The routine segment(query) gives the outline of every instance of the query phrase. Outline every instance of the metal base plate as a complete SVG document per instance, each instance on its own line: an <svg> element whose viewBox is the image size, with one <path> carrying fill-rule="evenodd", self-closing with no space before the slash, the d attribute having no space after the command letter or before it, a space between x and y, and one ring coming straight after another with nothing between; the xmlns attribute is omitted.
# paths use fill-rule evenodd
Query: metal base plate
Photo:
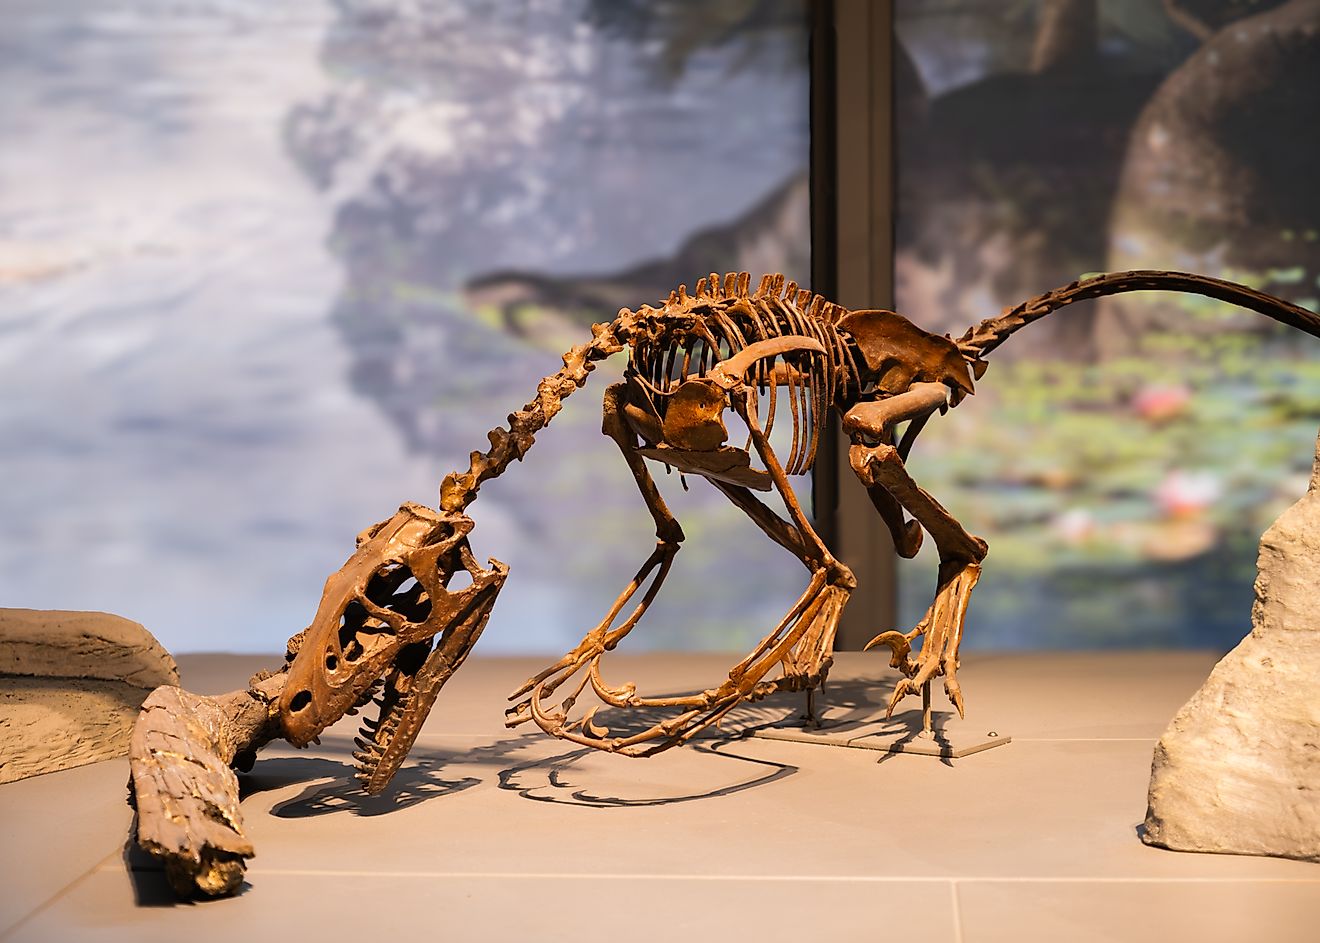
<svg viewBox="0 0 1320 943"><path fill-rule="evenodd" d="M819 727L805 726L805 720L799 719L759 728L751 732L752 736L767 739L862 749L892 753L907 753L953 759L960 758L1010 743L1012 738L986 725L973 725L959 719L956 714L937 712L933 715L933 736L923 736L919 712L910 712L890 720L850 721L831 721L828 710Z"/></svg>

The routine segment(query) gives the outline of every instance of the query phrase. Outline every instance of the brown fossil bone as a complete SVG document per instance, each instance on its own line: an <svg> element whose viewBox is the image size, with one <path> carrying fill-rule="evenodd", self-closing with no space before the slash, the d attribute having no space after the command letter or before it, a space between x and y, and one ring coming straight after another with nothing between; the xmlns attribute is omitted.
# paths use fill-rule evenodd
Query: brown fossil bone
<svg viewBox="0 0 1320 943"><path fill-rule="evenodd" d="M243 831L237 780L230 766L249 769L259 748L281 737L298 746L317 741L326 726L374 702L381 708L377 717L365 719L355 757L364 791L381 792L410 750L442 686L464 660L481 634L508 568L493 560L487 569L476 562L466 541L473 522L461 512L441 512L406 502L392 517L359 534L357 551L328 580L312 626L290 639L286 664L279 673L254 677L248 689L214 698L198 696L173 686L157 688L147 699L135 725L130 753L137 844L163 862L168 880L181 896L219 896L237 891L253 848ZM457 586L458 574L467 573L467 586Z"/></svg>
<svg viewBox="0 0 1320 943"><path fill-rule="evenodd" d="M489 450L472 452L467 471L450 473L441 484L439 511L410 503L360 536L356 553L328 579L313 625L290 640L288 663L278 675L254 678L249 690L211 699L160 689L150 697L134 735L132 758L140 845L163 859L181 892L231 893L252 848L242 836L232 765L245 769L260 746L277 736L305 746L335 721L376 699L382 713L365 724L357 758L364 789L381 792L408 753L440 689L472 650L508 572L497 560L482 568L470 553L468 509L482 485L521 458L599 361L627 349L625 378L604 390L603 433L615 442L655 523L656 545L608 611L575 648L513 692L508 725L532 722L554 736L606 751L641 757L683 743L742 703L782 691L814 691L829 674L838 619L857 581L820 540L788 480L812 469L828 416L837 413L850 440L850 460L902 556L912 556L927 533L939 551L937 592L924 618L910 632L883 631L867 647L886 646L903 675L888 709L938 676L961 714L965 706L956 673L966 613L987 549L905 470L907 454L931 416L957 406L986 371L985 356L1020 328L1076 301L1143 289L1189 292L1226 300L1320 337L1320 315L1232 282L1181 273L1137 271L1096 276L1047 292L975 325L957 340L930 334L891 311L849 311L777 275L765 275L754 291L746 272L701 278L692 294L682 285L657 307L621 310L612 322L593 325L591 339L565 353L562 368L541 380L534 398L488 434ZM685 536L650 475L648 460L706 479L808 570L807 587L778 623L719 683L693 694L652 698L603 677L602 660L634 629L661 588ZM725 414L730 409L747 429L746 445L730 445ZM770 441L775 422L791 424L786 456ZM785 520L752 492L774 491L788 510ZM596 718L602 705L625 719L617 733ZM589 688L600 704L578 712L578 701Z"/></svg>
<svg viewBox="0 0 1320 943"><path fill-rule="evenodd" d="M359 535L357 549L348 562L328 579L315 619L300 640L277 704L283 737L295 746L305 746L348 711L364 705L381 683L379 716L364 723L358 743L358 776L369 794L381 791L407 755L441 687L465 659L481 633L508 569L493 559L488 570L479 566L466 542L473 523L463 513L441 512L406 502L394 516ZM448 588L458 573L467 573L471 582L462 589Z"/></svg>
<svg viewBox="0 0 1320 943"><path fill-rule="evenodd" d="M213 698L196 695L174 686L158 686L144 703L133 732L130 749L131 788L130 799L136 809L133 834L139 846L162 862L168 882L180 896L219 896L235 892L241 885L247 859L256 853L243 830L237 778L231 766L250 769L257 750L278 737L279 725L273 703L287 677L283 674L253 678L249 689Z"/></svg>
<svg viewBox="0 0 1320 943"><path fill-rule="evenodd" d="M958 340L928 333L892 311L846 310L775 276L766 276L753 292L746 273L701 279L692 295L681 285L660 307L623 310L608 331L629 346L630 360L624 381L606 393L604 431L620 446L655 522L659 544L608 612L571 652L512 692L509 725L531 721L555 736L608 751L641 756L681 743L726 715L738 703L780 691L816 688L827 676L839 615L855 583L853 576L824 546L793 494L788 478L813 467L823 422L835 410L851 442L850 461L902 556L912 557L928 533L940 553L936 594L924 618L910 632L882 631L866 647L888 646L892 665L905 673L887 707L939 677L961 715L965 705L956 672L966 613L988 549L912 478L904 466L910 450L931 416L959 405L986 371L986 355L1023 326L1077 301L1133 291L1158 290L1199 293L1245 307L1320 337L1320 316L1242 285L1187 273L1136 271L1095 276L1042 294L972 327ZM635 626L657 593L681 542L682 531L660 496L643 458L707 478L771 538L799 558L810 574L807 589L776 627L719 683L694 695L660 698L641 697L633 685L608 683L600 662ZM572 715L585 690L622 716L632 709L671 710L669 719L615 733L598 719L598 707ZM793 438L782 461L768 436L786 401ZM751 433L745 449L726 445L723 410L736 412ZM787 521L759 501L752 490L775 490L789 512ZM712 382L728 395L723 403L711 391ZM908 427L897 442L894 431L905 421Z"/></svg>

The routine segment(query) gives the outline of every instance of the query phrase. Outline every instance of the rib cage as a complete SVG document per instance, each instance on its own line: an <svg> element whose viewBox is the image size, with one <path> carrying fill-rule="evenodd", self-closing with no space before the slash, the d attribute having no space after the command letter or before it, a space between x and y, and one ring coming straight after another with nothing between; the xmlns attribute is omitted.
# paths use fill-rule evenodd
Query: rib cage
<svg viewBox="0 0 1320 943"><path fill-rule="evenodd" d="M635 312L625 309L616 323L632 322L629 371L648 391L658 414L663 419L668 395L684 380L703 377L714 365L756 342L782 336L805 336L819 341L826 353L797 352L757 361L748 376L754 391L756 408L760 410L760 397L767 397L763 430L768 437L775 423L779 394L776 372L780 374L792 423L792 442L784 467L787 474L801 474L812 469L829 407L859 385L859 373L852 349L834 325L848 310L790 282L781 274L765 275L753 293L748 272L701 278L692 294L681 284L658 309L646 305Z"/></svg>

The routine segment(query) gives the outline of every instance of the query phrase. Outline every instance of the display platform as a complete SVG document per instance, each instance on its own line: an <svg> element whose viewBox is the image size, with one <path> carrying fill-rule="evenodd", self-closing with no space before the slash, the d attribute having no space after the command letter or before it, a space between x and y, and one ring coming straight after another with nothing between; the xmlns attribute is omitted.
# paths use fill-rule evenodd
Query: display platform
<svg viewBox="0 0 1320 943"><path fill-rule="evenodd" d="M125 848L127 760L116 760L0 786L0 941L235 941L244 939L548 941L681 941L698 939L966 941L1315 941L1320 923L1320 865L1273 859L1176 853L1145 846L1139 839L1154 740L1215 663L1206 653L969 654L960 673L971 723L1013 738L1004 746L955 759L737 736L803 711L802 696L751 705L725 725L727 733L644 761L601 755L503 725L504 695L542 664L540 659L472 659L438 701L410 759L384 795L370 799L352 786L352 719L328 731L320 748L266 750L246 781L244 815L257 850L241 897L202 903L175 904L161 874ZM617 655L607 678L636 680L648 692L691 690L718 681L735 658L709 655ZM825 700L836 716L880 716L895 677L882 656L840 655ZM180 657L183 685L201 694L232 690L275 657L213 655ZM919 722L920 698L911 698L910 718ZM948 708L936 691L936 723Z"/></svg>

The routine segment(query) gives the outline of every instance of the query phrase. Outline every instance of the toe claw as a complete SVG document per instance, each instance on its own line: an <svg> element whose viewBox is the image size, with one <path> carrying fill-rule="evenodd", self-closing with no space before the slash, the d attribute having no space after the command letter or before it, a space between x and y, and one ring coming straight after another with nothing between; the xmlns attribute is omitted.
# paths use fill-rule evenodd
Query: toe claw
<svg viewBox="0 0 1320 943"><path fill-rule="evenodd" d="M944 686L946 695L956 708L958 712L960 719L965 719L965 707L960 685L955 678L950 677L946 679Z"/></svg>
<svg viewBox="0 0 1320 943"><path fill-rule="evenodd" d="M886 719L891 718L894 710L900 701L909 694L914 693L917 689L909 678L903 678L896 686L888 703L886 715Z"/></svg>

